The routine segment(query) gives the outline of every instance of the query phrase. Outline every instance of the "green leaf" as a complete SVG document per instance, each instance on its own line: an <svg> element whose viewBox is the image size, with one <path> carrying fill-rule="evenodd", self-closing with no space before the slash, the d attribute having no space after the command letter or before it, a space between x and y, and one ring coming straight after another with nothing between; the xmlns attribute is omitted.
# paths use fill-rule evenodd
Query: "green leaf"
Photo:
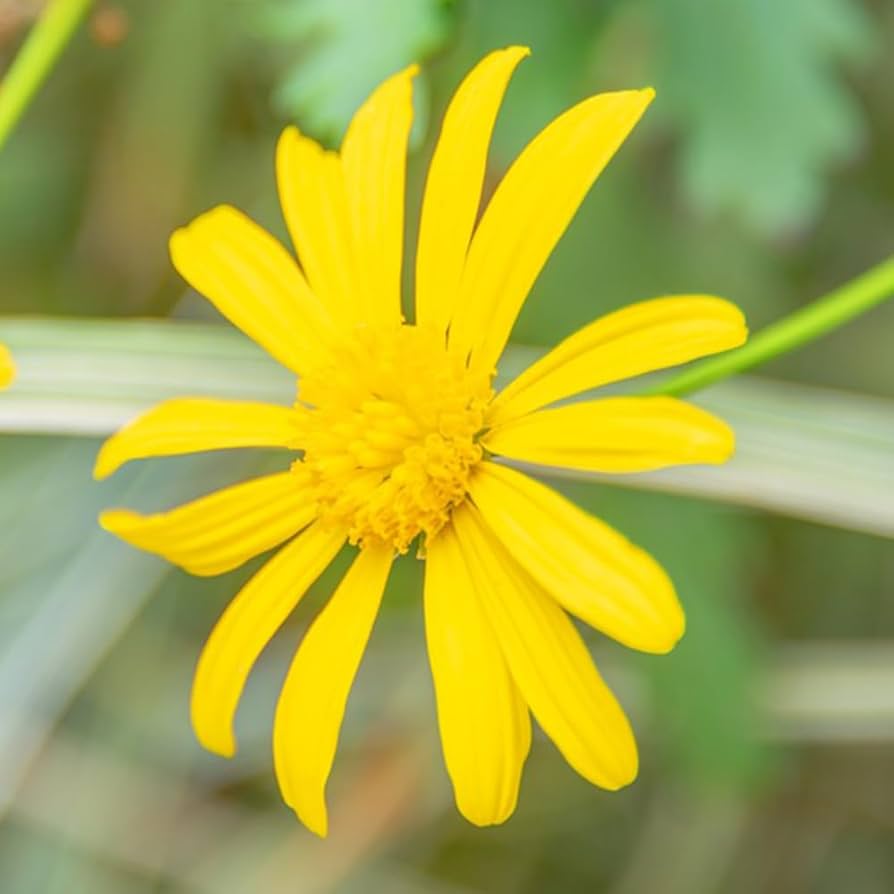
<svg viewBox="0 0 894 894"><path fill-rule="evenodd" d="M585 480L610 480L612 484L689 494L894 538L894 409L890 400L740 376L698 395L697 401L729 421L737 432L737 455L721 467L679 467L655 473L605 477L573 472L570 477ZM5 319L0 322L0 341L10 345L20 369L15 385L0 396L0 432L106 435L161 400L185 394L291 403L295 392L295 378L239 334L221 326L163 321L134 321ZM511 345L501 363L501 379L506 382L541 354L542 350Z"/></svg>
<svg viewBox="0 0 894 894"><path fill-rule="evenodd" d="M411 63L424 61L441 47L449 34L451 3L440 0L386 0L382 3L363 0L266 0L255 13L258 30L268 42L298 48L298 58L282 71L273 99L280 113L299 122L304 130L321 140L332 143L340 138L351 116L373 88L388 76Z"/></svg>
<svg viewBox="0 0 894 894"><path fill-rule="evenodd" d="M695 203L708 211L732 211L760 231L773 234L806 223L816 211L824 194L824 177L832 165L851 155L862 140L864 125L853 96L843 83L835 63L865 54L870 45L868 20L852 0L725 0L708 4L697 0L647 0L656 26L655 78L660 104L673 118L681 139L680 163L683 182Z"/></svg>

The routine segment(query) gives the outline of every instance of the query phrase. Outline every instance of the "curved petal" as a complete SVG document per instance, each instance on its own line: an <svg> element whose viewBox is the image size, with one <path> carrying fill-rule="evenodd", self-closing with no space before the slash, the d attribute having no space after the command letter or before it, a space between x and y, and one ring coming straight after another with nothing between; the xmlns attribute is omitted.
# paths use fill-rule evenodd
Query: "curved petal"
<svg viewBox="0 0 894 894"><path fill-rule="evenodd" d="M236 751L233 722L239 699L250 671L261 652L301 599L306 591L333 559L345 542L344 534L330 530L317 521L282 549L253 576L227 607L211 634L199 658L191 696L191 717L197 738L205 748L222 756L231 757Z"/></svg>
<svg viewBox="0 0 894 894"><path fill-rule="evenodd" d="M14 379L16 370L11 354L5 346L0 343L0 388L4 388L11 384Z"/></svg>
<svg viewBox="0 0 894 894"><path fill-rule="evenodd" d="M104 443L98 454L94 470L94 477L101 480L112 474L125 463L134 459L177 455L212 450L242 447L258 447L293 448L297 437L298 415L290 408L262 403L195 398L185 398L163 402L124 426Z"/></svg>
<svg viewBox="0 0 894 894"><path fill-rule="evenodd" d="M629 724L620 706L597 671L582 638L565 612L525 574L495 537L482 524L474 508L467 505L454 512L454 526L462 549L513 677L539 724L575 771L594 784L614 790L630 783L637 775L638 763L636 744Z"/></svg>
<svg viewBox="0 0 894 894"><path fill-rule="evenodd" d="M492 453L526 462L579 470L613 473L648 471L681 464L725 462L733 453L735 441L734 433L726 423L704 410L676 399L664 397L621 397L582 402L536 412L510 421L489 432L481 441Z"/></svg>
<svg viewBox="0 0 894 894"><path fill-rule="evenodd" d="M303 135L293 126L283 131L277 146L276 165L279 196L288 230L305 273L314 292L325 304L331 315L344 326L354 324L362 319L361 291L355 269L352 228L341 161L336 153L324 150L318 143Z"/></svg>
<svg viewBox="0 0 894 894"><path fill-rule="evenodd" d="M341 726L349 694L378 612L393 557L392 549L379 547L362 549L334 594L308 631L290 667L278 702L274 727L274 757L277 776L284 799L307 827L323 838L328 829L325 789L334 759Z"/></svg>
<svg viewBox="0 0 894 894"><path fill-rule="evenodd" d="M136 547L159 555L195 575L210 576L229 571L284 541L309 524L316 516L316 506L305 475L290 471L254 479L216 492L170 511L146 515L123 509L104 511L100 517L100 526Z"/></svg>
<svg viewBox="0 0 894 894"><path fill-rule="evenodd" d="M647 652L664 653L670 650L685 632L685 618L671 582L661 567L647 554L611 528L592 517L549 488L516 471L488 462L477 469L469 491L485 522L519 564L569 612L627 646Z"/></svg>
<svg viewBox="0 0 894 894"><path fill-rule="evenodd" d="M407 143L412 122L412 80L419 68L413 65L390 78L377 88L355 114L346 132L341 151L348 204L351 216L357 273L362 286L366 321L376 325L395 326L401 322L401 271L403 243Z"/></svg>
<svg viewBox="0 0 894 894"><path fill-rule="evenodd" d="M477 367L488 370L495 366L523 303L552 250L564 232L591 185L635 125L655 94L651 89L599 94L571 108L548 125L525 149L515 161L496 190L473 237L460 287L449 343L463 353L470 352Z"/></svg>
<svg viewBox="0 0 894 894"><path fill-rule="evenodd" d="M278 361L297 374L325 360L323 345L331 338L331 321L319 300L310 290L294 259L274 237L237 209L223 205L199 216L186 227L175 231L170 238L170 254L175 268L190 285L208 299L226 317Z"/></svg>
<svg viewBox="0 0 894 894"><path fill-rule="evenodd" d="M514 68L531 52L528 48L513 46L490 53L468 74L456 92L447 109L428 172L421 214L416 265L416 324L445 331L449 323L470 240L479 209L489 146L497 113Z"/></svg>
<svg viewBox="0 0 894 894"><path fill-rule="evenodd" d="M532 410L599 386L679 364L741 345L746 340L748 332L742 312L730 302L713 296L688 295L664 297L636 303L600 318L569 337L531 366L498 394L490 408L488 422L495 424L524 415Z"/></svg>
<svg viewBox="0 0 894 894"><path fill-rule="evenodd" d="M458 810L469 820L480 827L504 822L515 810L523 766L530 747L531 735L529 711L510 675L494 633L452 529L448 526L434 538L427 548L424 597L426 636L437 702L438 718L446 766L454 789Z"/></svg>

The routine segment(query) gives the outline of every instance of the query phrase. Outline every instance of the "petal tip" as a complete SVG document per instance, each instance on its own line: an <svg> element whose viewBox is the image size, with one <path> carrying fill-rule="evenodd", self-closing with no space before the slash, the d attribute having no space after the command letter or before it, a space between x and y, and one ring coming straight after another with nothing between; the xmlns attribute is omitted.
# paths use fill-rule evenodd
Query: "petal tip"
<svg viewBox="0 0 894 894"><path fill-rule="evenodd" d="M280 135L278 143L282 143L286 140L295 140L296 138L300 138L301 134L298 128L295 124L288 124L283 129Z"/></svg>
<svg viewBox="0 0 894 894"><path fill-rule="evenodd" d="M185 252L187 251L190 234L188 226L184 226L178 228L171 233L168 240L168 250L172 265L179 273L182 260Z"/></svg>
<svg viewBox="0 0 894 894"><path fill-rule="evenodd" d="M668 621L656 636L648 650L652 654L661 655L670 653L678 644L686 633L686 622L685 615L681 608L678 615Z"/></svg>
<svg viewBox="0 0 894 894"><path fill-rule="evenodd" d="M169 238L169 247L174 248L175 243L183 244L184 240L194 238L199 235L199 231L204 230L210 225L221 224L236 217L244 217L243 213L234 206L228 203L221 203L199 214L186 225L175 230Z"/></svg>
<svg viewBox="0 0 894 894"><path fill-rule="evenodd" d="M639 770L639 759L637 746L632 732L628 727L624 738L628 740L618 745L610 755L604 755L597 765L592 765L586 768L575 766L576 770L588 781L599 788L611 792L616 792L630 785L636 780Z"/></svg>
<svg viewBox="0 0 894 894"><path fill-rule="evenodd" d="M290 158L294 164L300 164L302 159L293 158L292 153L303 151L312 153L320 156L324 151L321 145L303 133L297 125L289 124L282 131L277 141L276 150L276 160L280 164Z"/></svg>
<svg viewBox="0 0 894 894"><path fill-rule="evenodd" d="M616 786L611 790L619 790L628 786L635 782L638 776L639 770L638 753L634 750L632 758L627 765L623 767L616 779Z"/></svg>
<svg viewBox="0 0 894 894"><path fill-rule="evenodd" d="M729 332L728 342L724 349L728 350L739 346L745 342L750 334L745 315L741 308L736 304L728 299L711 294L692 296L711 305L715 308L712 316L716 316L718 322L722 320L727 325Z"/></svg>
<svg viewBox="0 0 894 894"><path fill-rule="evenodd" d="M219 757L226 759L232 759L235 755L237 750L235 741L223 742L209 742L199 740L203 748Z"/></svg>
<svg viewBox="0 0 894 894"><path fill-rule="evenodd" d="M0 346L0 389L4 389L8 387L15 381L17 370L12 358L6 349Z"/></svg>
<svg viewBox="0 0 894 894"><path fill-rule="evenodd" d="M322 840L328 838L328 814L324 805L320 812L314 812L302 811L293 804L289 804L295 814L296 818L312 833Z"/></svg>
<svg viewBox="0 0 894 894"><path fill-rule="evenodd" d="M120 537L121 522L124 517L130 514L127 510L112 509L106 510L100 513L97 520L100 527L105 531Z"/></svg>
<svg viewBox="0 0 894 894"><path fill-rule="evenodd" d="M166 557L169 561L189 574L196 577L215 577L231 569L226 567L220 567L220 565L205 565L189 563L182 561L176 561L173 559Z"/></svg>
<svg viewBox="0 0 894 894"><path fill-rule="evenodd" d="M615 752L610 778L601 782L599 786L611 791L617 791L632 784L638 776L639 770L639 756L637 744L632 729L625 722L625 730Z"/></svg>
<svg viewBox="0 0 894 894"><path fill-rule="evenodd" d="M651 636L648 643L642 643L642 651L657 655L670 653L684 636L686 629L686 616L672 581L661 565L644 552L653 566L654 581L651 589L652 597L649 601L655 608L655 623L651 627Z"/></svg>
<svg viewBox="0 0 894 894"><path fill-rule="evenodd" d="M717 465L725 463L732 458L735 452L736 444L735 432L730 425L716 417L712 417L713 427L708 438L708 448L702 461Z"/></svg>
<svg viewBox="0 0 894 894"><path fill-rule="evenodd" d="M729 439L725 439L718 449L718 464L726 463L728 461L735 455L736 447L735 437L731 430Z"/></svg>
<svg viewBox="0 0 894 894"><path fill-rule="evenodd" d="M237 743L232 724L232 718L225 720L221 719L214 697L200 694L200 687L203 674L203 665L207 658L207 648L200 657L190 697L190 720L195 737L202 748L222 758L229 759L234 757L237 751Z"/></svg>
<svg viewBox="0 0 894 894"><path fill-rule="evenodd" d="M121 458L115 455L113 446L114 436L103 444L97 455L92 473L94 480L98 481L105 480L117 471L122 464Z"/></svg>
<svg viewBox="0 0 894 894"><path fill-rule="evenodd" d="M470 823L479 828L486 828L498 826L504 824L514 813L517 799L507 806L503 805L491 806L487 805L463 803L457 797L456 804L458 812Z"/></svg>
<svg viewBox="0 0 894 894"><path fill-rule="evenodd" d="M236 217L242 218L246 217L239 209L228 203L221 203L196 217L190 226L228 221Z"/></svg>
<svg viewBox="0 0 894 894"><path fill-rule="evenodd" d="M529 46L520 44L511 44L498 51L497 52L508 56L519 61L528 57L531 55L532 51Z"/></svg>
<svg viewBox="0 0 894 894"><path fill-rule="evenodd" d="M233 758L237 751L237 744L234 736L231 731L213 731L201 729L201 725L194 720L193 726L197 741L205 750L222 758L229 759Z"/></svg>
<svg viewBox="0 0 894 894"><path fill-rule="evenodd" d="M283 164L290 156L292 152L300 140L301 136L297 127L292 124L288 124L281 132L277 141L275 149L275 160L277 165Z"/></svg>

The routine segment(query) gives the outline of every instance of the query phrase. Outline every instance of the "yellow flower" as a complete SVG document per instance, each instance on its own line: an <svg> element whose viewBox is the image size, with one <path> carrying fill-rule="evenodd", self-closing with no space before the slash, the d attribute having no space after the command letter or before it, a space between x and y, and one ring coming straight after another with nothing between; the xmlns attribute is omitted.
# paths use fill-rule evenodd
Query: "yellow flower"
<svg viewBox="0 0 894 894"><path fill-rule="evenodd" d="M11 384L15 377L16 369L11 356L8 350L4 345L0 344L0 389L5 388Z"/></svg>
<svg viewBox="0 0 894 894"><path fill-rule="evenodd" d="M477 825L501 823L513 812L534 717L574 769L595 785L616 790L636 777L638 752L626 716L602 680L568 612L631 648L662 654L683 634L684 618L671 583L658 564L625 538L501 459L575 469L628 473L682 463L720 463L732 453L734 436L725 424L700 409L665 397L609 397L551 406L590 389L739 345L747 336L742 314L722 299L696 295L658 298L605 316L568 338L495 396L493 374L525 297L589 188L650 103L652 89L597 94L560 115L531 142L508 171L477 223L490 134L509 77L528 50L514 46L486 56L464 80L448 107L425 187L416 265L415 323L405 323L400 310L405 171L414 66L386 80L355 114L339 153L326 151L292 127L282 133L275 166L283 212L301 265L273 238L233 207L217 207L171 237L175 268L232 322L300 377L295 406L190 398L165 402L121 430L102 447L95 473L104 478L130 459L236 447L275 447L298 453L287 470L226 489L171 511L145 517L127 510L109 510L100 518L104 528L201 576L222 573L279 544L287 543L239 592L213 631L198 663L192 698L192 723L203 746L226 757L234 753L233 716L247 677L258 656L315 580L347 542L358 548L348 572L308 631L287 674L274 722L274 764L283 797L307 826L323 836L327 829L325 791L349 691L372 628L393 559L416 543L425 562L424 614L444 755L460 812Z"/></svg>

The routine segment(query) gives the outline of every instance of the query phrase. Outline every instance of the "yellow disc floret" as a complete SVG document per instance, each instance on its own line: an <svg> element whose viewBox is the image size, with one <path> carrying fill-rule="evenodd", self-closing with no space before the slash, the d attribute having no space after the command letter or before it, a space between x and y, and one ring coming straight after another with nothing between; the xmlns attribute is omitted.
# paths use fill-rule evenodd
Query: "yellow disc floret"
<svg viewBox="0 0 894 894"><path fill-rule="evenodd" d="M406 324L388 333L361 328L335 351L332 364L305 377L299 385L300 445L304 452L301 469L309 473L322 518L348 528L350 542L360 545L385 544L404 554L419 533L432 538L447 521L451 510L465 499L470 469L483 458L477 437L483 427L484 410L491 397L490 376L470 372L463 359L448 352L441 334Z"/></svg>

